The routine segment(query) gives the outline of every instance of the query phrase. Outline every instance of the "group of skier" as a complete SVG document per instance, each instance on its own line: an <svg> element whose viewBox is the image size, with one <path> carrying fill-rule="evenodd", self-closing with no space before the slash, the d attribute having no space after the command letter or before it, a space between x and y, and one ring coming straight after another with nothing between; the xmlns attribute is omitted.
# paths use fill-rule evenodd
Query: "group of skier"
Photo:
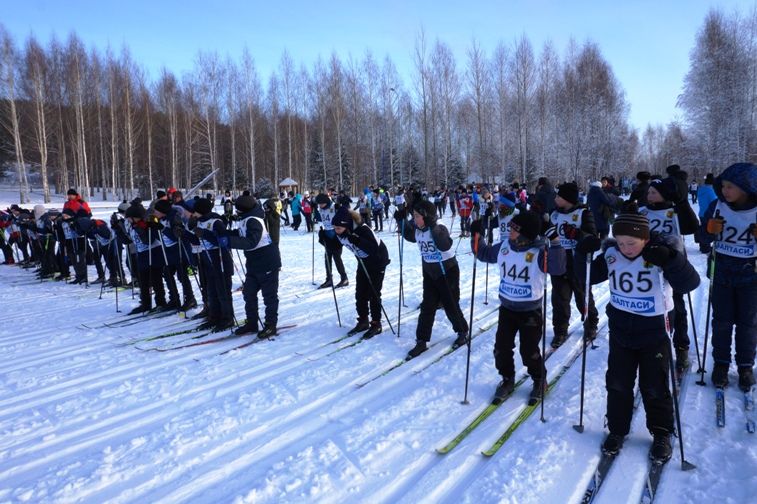
<svg viewBox="0 0 757 504"><path fill-rule="evenodd" d="M411 187L394 189L368 188L355 205L345 194L294 195L289 203L295 218L307 206L312 209L313 225L319 224L318 241L324 248L326 279L318 288L342 288L350 284L340 253L344 247L356 256L355 292L356 324L349 332L370 339L382 332L382 291L390 254L380 235L392 201L397 232L404 241L417 244L422 264L422 299L415 335L416 343L405 358L416 358L427 350L437 310L442 307L456 334L452 349L471 344L469 325L460 307L460 270L451 233L439 220L448 202L461 220L460 237L470 236L471 248L477 260L497 265L499 310L494 349L495 366L501 377L492 402L503 402L515 387L514 339L518 334L520 355L533 383L528 402L537 404L547 391L546 357L538 348L546 326L546 293L550 277L553 336L549 345L556 350L570 338L571 297L582 317L584 350L597 336L599 320L590 285L607 281L610 295L606 310L609 332L609 350L606 378L608 435L601 446L605 455L617 455L630 428L637 373L649 430L654 438L649 458L661 465L672 456L671 437L675 431L670 378L671 364L680 374L689 368L688 314L684 297L700 285L700 277L688 259L683 239L694 234L701 250L710 254L713 366L711 380L716 387L727 386L734 339L739 388L748 391L756 384L753 373L757 330L757 166L740 162L705 180L715 195L697 217L689 205L685 171L673 164L664 178L639 172L637 188L611 219L611 237L597 230L593 213L581 200L578 185L568 181L555 190L542 178L530 199L518 185L494 190L465 187L428 193ZM203 297L202 328L220 331L237 326L235 332L266 338L277 334L279 273L282 267L279 245L281 199L273 198L263 203L249 193L223 200L224 216L217 214L210 198L184 200L180 191L160 191L147 210L139 199L121 204L108 222L93 218L89 207L73 189L61 212L38 205L31 212L14 205L0 220L6 231L3 246L7 263L12 261L11 245L21 251L25 262L39 264L41 278L68 279L70 264L75 268L74 283L87 283L87 261L95 263L99 281L117 288L125 284L123 256L140 290L140 303L131 313L191 309L197 306L189 274L194 274ZM243 296L247 320L236 322L231 291L235 266L232 250L245 253ZM258 292L266 305L264 320L258 318ZM335 283L332 271L334 265L341 279Z"/></svg>

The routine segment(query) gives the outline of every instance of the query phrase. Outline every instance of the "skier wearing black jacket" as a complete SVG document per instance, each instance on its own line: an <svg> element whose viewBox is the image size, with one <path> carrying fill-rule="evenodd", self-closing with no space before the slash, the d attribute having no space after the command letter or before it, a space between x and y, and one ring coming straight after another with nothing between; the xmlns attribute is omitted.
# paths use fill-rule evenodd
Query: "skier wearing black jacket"
<svg viewBox="0 0 757 504"><path fill-rule="evenodd" d="M460 293L459 286L460 272L452 245L454 242L445 226L437 223L436 209L433 203L426 201L420 201L415 204L413 212L413 221L406 221L404 227L404 239L410 242L417 243L422 257L423 287L423 294L416 332L416 346L408 352L407 359L413 359L427 350L427 344L430 340L436 311L440 302L443 306L447 317L451 322L457 337L452 346L457 348L467 343L468 324L459 306ZM394 213L397 219L405 219L405 214L402 209Z"/></svg>
<svg viewBox="0 0 757 504"><path fill-rule="evenodd" d="M647 205L639 208L639 213L646 216L649 221L650 232L679 237L694 234L699 226L697 217L686 200L686 193L679 195L676 181L670 177L662 180L656 179L651 182L647 194ZM673 331L673 340L676 358L676 368L681 370L688 366L688 353L690 344L686 306L683 293L674 290L673 297L675 313L672 321Z"/></svg>
<svg viewBox="0 0 757 504"><path fill-rule="evenodd" d="M390 262L386 246L365 223L361 223L361 215L342 206L336 213L332 221L337 238L344 247L350 250L355 254L358 264L356 275L356 309L358 317L356 326L347 333L351 335L364 332L362 339L368 339L382 332L381 317L381 291L386 267ZM369 305L371 318L369 324Z"/></svg>
<svg viewBox="0 0 757 504"><path fill-rule="evenodd" d="M205 272L207 302L207 321L200 325L200 329L211 329L216 332L231 328L234 324L233 306L231 296L231 281L234 266L228 247L228 239L225 235L226 225L221 216L216 213L212 212L213 204L209 199L199 198L194 205L193 219L189 223L189 229L194 232L200 243L200 263Z"/></svg>
<svg viewBox="0 0 757 504"><path fill-rule="evenodd" d="M169 293L168 307L184 312L197 306L192 287L187 271L188 264L182 249L184 245L182 241L185 228L181 219L180 208L174 208L168 200L158 200L154 205L153 214L148 220L150 225L163 241L162 249L167 260L164 276ZM182 286L184 302L180 302L176 281L177 277Z"/></svg>
<svg viewBox="0 0 757 504"><path fill-rule="evenodd" d="M551 275L552 290L551 299L553 310L553 321L554 335L551 346L556 348L563 344L567 338L571 311L570 301L573 296L579 312L585 315L585 272L587 251L583 249L582 242L588 237L596 237L597 233L591 211L583 205L578 205L578 186L574 183L565 183L560 186L555 201L556 209L552 212L550 218L552 225L556 227L561 244L566 251L567 261L567 269L564 275ZM594 304L593 296L589 294L588 314L584 319L584 339L591 342L597 335L598 313Z"/></svg>
<svg viewBox="0 0 757 504"><path fill-rule="evenodd" d="M238 335L258 333L258 338L267 338L277 334L279 272L282 266L279 247L272 239L265 226L264 220L265 212L254 196L242 195L234 202L238 213L239 228L228 232L230 247L243 250L246 258L246 274L243 292L247 322L234 332ZM261 292L265 306L265 321L263 328L259 333L258 292Z"/></svg>
<svg viewBox="0 0 757 504"><path fill-rule="evenodd" d="M636 211L635 203L626 207L613 224L613 239L606 240L601 254L594 259L591 272L591 283L598 283L608 280L611 297L607 309L610 342L606 377L607 399L607 424L610 432L603 444L603 452L608 455L616 455L622 447L625 436L629 433L633 409L635 381L638 369L640 389L645 409L647 426L654 439L649 455L654 462L660 464L667 462L672 454L670 437L673 432L673 403L669 387L670 343L668 339L666 320L673 308L672 291L690 292L700 284L699 275L686 258L681 241L676 237L650 234L647 218ZM586 239L585 247L589 251L600 250L600 240L593 236Z"/></svg>
<svg viewBox="0 0 757 504"><path fill-rule="evenodd" d="M318 233L318 242L325 247L325 264L327 275L326 280L318 287L319 289L331 287L333 282L332 259L341 278L339 283L335 285L335 288L345 287L349 285L349 281L341 257L342 245L336 237L332 222L333 217L341 205L332 202L328 195L324 194L318 194L315 199L317 206L315 217L315 221L321 223L322 228Z"/></svg>
<svg viewBox="0 0 757 504"><path fill-rule="evenodd" d="M145 220L146 212L141 203L131 205L126 211L126 230L128 234L129 243L133 243L136 249L135 260L138 274L140 293L140 305L133 309L130 314L142 313L151 310L150 288L152 287L155 295L156 307L161 310L166 306L165 293L162 278L162 270L165 263L159 249L158 235L150 230Z"/></svg>

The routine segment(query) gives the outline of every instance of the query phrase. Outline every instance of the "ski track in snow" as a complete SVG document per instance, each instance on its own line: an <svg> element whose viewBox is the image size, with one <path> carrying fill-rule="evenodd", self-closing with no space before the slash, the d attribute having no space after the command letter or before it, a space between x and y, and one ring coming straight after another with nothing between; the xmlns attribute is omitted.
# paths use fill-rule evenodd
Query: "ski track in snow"
<svg viewBox="0 0 757 504"><path fill-rule="evenodd" d="M297 323L273 339L220 355L251 337L162 352L152 351L214 338L191 333L150 341L134 342L197 324L177 317L138 320L107 328L136 305L129 290L119 292L120 315L115 313L115 292L93 285L88 288L34 280L32 270L0 265L0 301L6 308L0 333L0 462L0 502L397 502L579 502L598 461L604 430L607 329L601 328L596 349L588 350L583 435L571 429L579 416L580 357L545 398L545 424L536 410L491 460L479 454L496 440L523 408L532 383L528 380L492 415L446 456L435 453L488 403L499 379L492 356L497 314L497 280L493 268L489 282L489 306L483 305L485 267L478 268L468 405L462 405L466 363L466 347L442 357L455 335L442 311L438 312L429 351L386 373L412 347L421 292L419 253L411 243L404 252L405 305L399 340L384 324L384 333L367 342L350 337L335 343L354 323L354 285L336 291L343 328L338 328L331 289L316 291L311 271L311 235L282 229L281 244L283 267L280 282L280 325ZM714 391L706 374L707 387L696 386L693 373L681 406L686 456L698 469L682 473L677 442L660 484L657 502L701 502L716 496L724 502L749 502L757 489L757 450L754 436L745 432L742 395L733 384L726 392L726 429L714 427ZM630 436L595 500L602 503L638 502L646 475L651 437L645 429L643 406L635 413ZM381 233L392 258L383 286L385 307L396 331L400 255L395 234ZM548 377L554 377L573 352L580 350L581 324L574 309L570 339L547 360ZM457 252L461 273L461 307L468 318L473 258L466 239ZM693 295L701 350L705 324L707 279ZM322 248L315 244L315 284L325 277ZM602 328L608 287L594 287ZM702 273L704 258L693 243L687 245L692 262ZM114 205L94 201L95 216L109 217ZM354 283L355 259L347 251L342 255L350 278ZM245 317L241 295L233 296L238 321ZM526 373L515 351L517 376Z"/></svg>

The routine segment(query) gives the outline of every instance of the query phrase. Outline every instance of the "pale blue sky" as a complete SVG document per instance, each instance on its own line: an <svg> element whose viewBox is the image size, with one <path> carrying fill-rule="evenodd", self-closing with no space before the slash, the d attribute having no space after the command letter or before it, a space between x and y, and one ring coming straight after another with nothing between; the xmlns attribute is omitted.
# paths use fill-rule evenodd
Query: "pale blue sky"
<svg viewBox="0 0 757 504"><path fill-rule="evenodd" d="M326 60L333 51L344 57L350 54L360 59L369 47L379 61L389 54L409 87L414 41L421 26L431 44L437 37L452 46L460 68L465 65L466 51L474 36L489 55L500 40L511 43L524 32L529 37L538 55L545 40L551 40L561 54L572 36L580 43L588 39L596 41L626 91L631 108L630 123L642 130L648 122L666 124L679 114L674 105L688 67L688 56L708 9L716 6L728 13L737 10L746 15L755 5L755 0L603 1L534 0L402 1L254 1L68 0L0 0L1 21L20 43L32 31L45 42L54 33L63 40L73 29L87 45L104 49L109 42L117 50L126 43L135 59L154 77L163 65L180 75L192 67L197 50L215 50L238 61L245 44L250 48L263 80L278 66L283 49L287 49L298 64L302 61L310 67L320 53Z"/></svg>

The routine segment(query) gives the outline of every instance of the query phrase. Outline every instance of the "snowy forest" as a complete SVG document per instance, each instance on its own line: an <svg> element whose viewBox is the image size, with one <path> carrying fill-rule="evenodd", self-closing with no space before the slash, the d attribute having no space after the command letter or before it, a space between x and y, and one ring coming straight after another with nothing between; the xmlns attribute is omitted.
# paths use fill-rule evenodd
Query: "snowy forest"
<svg viewBox="0 0 757 504"><path fill-rule="evenodd" d="M676 162L697 178L737 161L757 160L757 9L746 15L712 10L704 19L690 53L690 64L677 105L684 120L638 130L628 123L629 105L621 85L597 43L572 41L561 49L548 42L535 48L527 36L506 37L488 54L475 39L469 44L464 61L457 61L445 40L429 40L421 29L414 40L412 76L401 76L390 56L380 57L367 50L362 56L325 55L309 68L284 51L276 71L264 77L256 68L254 48L245 48L239 62L213 52L197 53L193 71L177 76L167 67L154 77L131 56L129 49L86 47L76 33L44 42L32 36L18 41L0 24L0 165L16 171L21 203L27 202L31 173L37 175L48 203L51 195L73 187L93 197L98 187L104 199L149 193L166 186L189 187L218 167L213 189L269 189L284 177L292 177L306 188L339 187L355 193L369 184L391 185L417 183L433 187L470 181L491 182L519 181L531 183L544 174L556 180L575 180L582 184L608 174L617 176L643 170L658 172Z"/></svg>

